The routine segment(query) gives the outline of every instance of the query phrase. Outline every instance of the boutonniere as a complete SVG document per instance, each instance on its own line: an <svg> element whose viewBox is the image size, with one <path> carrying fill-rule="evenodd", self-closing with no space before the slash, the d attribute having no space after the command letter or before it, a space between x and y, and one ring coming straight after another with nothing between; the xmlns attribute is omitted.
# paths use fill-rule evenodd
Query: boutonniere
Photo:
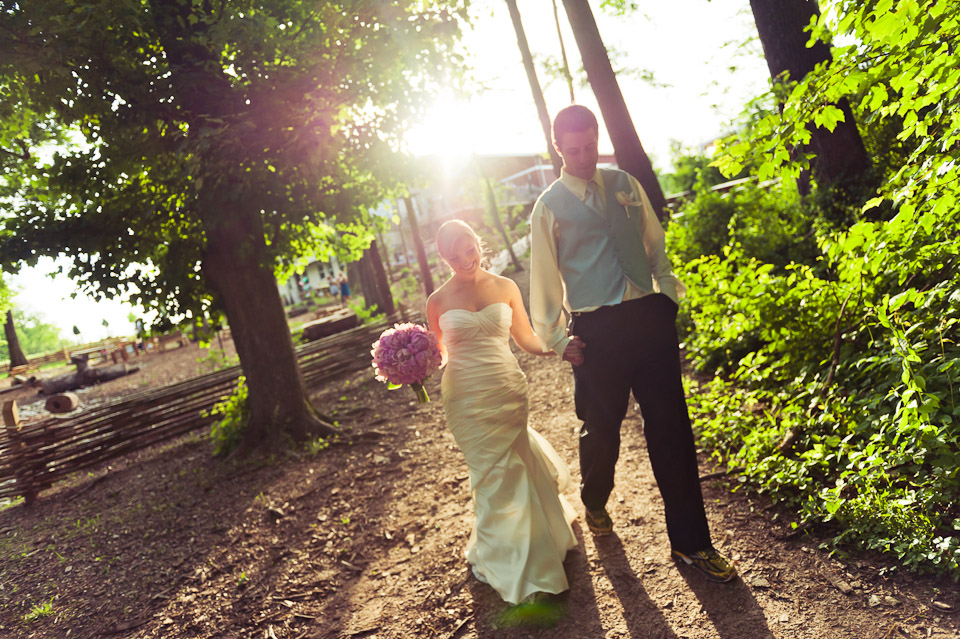
<svg viewBox="0 0 960 639"><path fill-rule="evenodd" d="M630 217L630 207L642 207L642 202L633 199L633 195L634 194L622 191L616 193L616 200L625 208L627 216Z"/></svg>

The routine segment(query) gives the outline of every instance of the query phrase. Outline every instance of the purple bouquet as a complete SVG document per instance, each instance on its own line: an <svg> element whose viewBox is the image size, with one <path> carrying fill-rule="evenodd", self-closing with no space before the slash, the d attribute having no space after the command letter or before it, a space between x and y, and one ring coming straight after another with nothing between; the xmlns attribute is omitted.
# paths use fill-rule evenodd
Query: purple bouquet
<svg viewBox="0 0 960 639"><path fill-rule="evenodd" d="M435 335L422 326L411 323L402 323L383 331L378 340L373 343L371 353L373 357L372 365L375 370L377 380L388 383L388 387L392 390L406 384L410 385L416 393L419 403L429 402L429 398L423 385L424 380L439 368L441 361L440 349Z"/></svg>

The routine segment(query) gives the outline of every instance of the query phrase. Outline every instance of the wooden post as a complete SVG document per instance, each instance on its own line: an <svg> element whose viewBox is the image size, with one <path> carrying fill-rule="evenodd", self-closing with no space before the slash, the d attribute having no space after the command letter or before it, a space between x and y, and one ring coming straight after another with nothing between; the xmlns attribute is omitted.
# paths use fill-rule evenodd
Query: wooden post
<svg viewBox="0 0 960 639"><path fill-rule="evenodd" d="M25 505L30 505L35 501L36 495L31 475L29 458L25 453L23 442L19 442L19 432L21 425L18 408L16 400L6 400L3 404L2 411L4 424L7 436L15 444L12 448L13 454L11 462L20 487L20 492L25 501Z"/></svg>

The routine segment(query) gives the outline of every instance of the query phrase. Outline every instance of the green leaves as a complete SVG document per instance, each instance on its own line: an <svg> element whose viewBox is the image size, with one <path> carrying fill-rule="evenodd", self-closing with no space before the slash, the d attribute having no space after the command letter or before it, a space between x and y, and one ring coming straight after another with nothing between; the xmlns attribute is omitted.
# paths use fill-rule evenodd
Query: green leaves
<svg viewBox="0 0 960 639"><path fill-rule="evenodd" d="M816 126L825 128L832 132L838 123L844 120L844 114L840 109L833 105L827 105L813 114L813 121ZM778 149L779 155L774 153L774 160L780 163L786 162L786 158L781 156L785 155L785 150Z"/></svg>
<svg viewBox="0 0 960 639"><path fill-rule="evenodd" d="M795 152L808 141L811 127L834 128L843 118L834 104L847 97L875 162L874 188L852 199L851 217L840 222L823 217L825 202L809 197L800 204L801 220L786 235L814 237L818 251L780 262L740 221L755 218L758 237L777 237L790 204L781 192L767 202L734 194L725 199L700 194L667 229L682 258L682 278L688 286L690 306L681 317L687 352L699 370L719 377L690 397L702 441L722 463L743 468L744 483L793 505L801 522L829 522L837 532L834 542L888 552L909 568L960 577L960 537L945 531L957 530L960 487L960 392L960 347L956 338L960 317L960 94L960 49L944 44L960 40L960 17L946 1L883 1L876 3L827 2L817 33L851 45L834 47L834 62L752 104L745 131L727 140L715 164L726 171L749 167L759 179L779 176L784 184L809 164ZM783 102L782 113L763 106L775 99Z"/></svg>
<svg viewBox="0 0 960 639"><path fill-rule="evenodd" d="M283 273L311 256L353 256L371 236L361 219L401 180L404 161L394 153L399 130L423 107L436 83L455 79L460 57L454 49L465 7L458 2L324 3L311 0L242 1L216 5L168 0L66 3L50 0L18 3L0 15L0 148L23 157L0 153L0 199L7 214L0 223L0 255L6 267L35 261L39 255L63 255L74 260L70 275L89 289L112 295L127 294L172 322L216 308L220 303L201 269L212 224L238 225L242 209L259 217L264 238L262 268Z"/></svg>

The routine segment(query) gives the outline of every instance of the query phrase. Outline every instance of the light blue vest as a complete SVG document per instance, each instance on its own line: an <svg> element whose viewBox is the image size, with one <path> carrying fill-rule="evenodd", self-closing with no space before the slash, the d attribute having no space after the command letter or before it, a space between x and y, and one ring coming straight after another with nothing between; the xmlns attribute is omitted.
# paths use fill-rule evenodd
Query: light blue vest
<svg viewBox="0 0 960 639"><path fill-rule="evenodd" d="M617 192L633 193L627 174L618 170L601 169L605 193L605 210L602 215L585 204L557 179L540 197L553 213L558 226L558 264L566 289L567 299L572 309L609 305L621 303L627 279L645 292L653 292L653 287L649 263L638 227L627 215L625 207L619 203L616 196ZM631 207L631 215L641 215L644 211L639 207Z"/></svg>

